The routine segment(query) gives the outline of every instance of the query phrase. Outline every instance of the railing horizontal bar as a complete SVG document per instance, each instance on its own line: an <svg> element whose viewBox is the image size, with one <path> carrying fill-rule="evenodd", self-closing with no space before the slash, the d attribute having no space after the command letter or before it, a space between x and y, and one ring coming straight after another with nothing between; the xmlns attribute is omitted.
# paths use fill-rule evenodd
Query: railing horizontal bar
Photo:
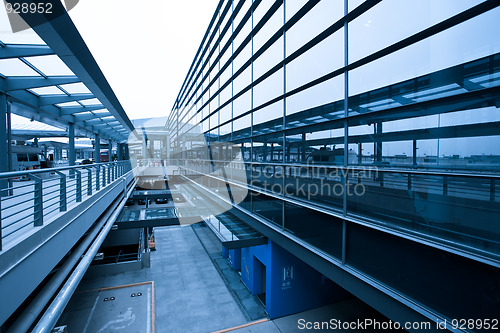
<svg viewBox="0 0 500 333"><path fill-rule="evenodd" d="M20 171L0 173L0 178L6 178L17 177L29 174L36 174L52 172L78 169L82 169L82 170L89 167L88 165L86 166L69 166L53 168L38 169L34 170ZM101 166L108 166L114 165L114 162L110 163L109 162L105 162L103 163L95 163L90 167ZM128 161L123 161L126 162Z"/></svg>
<svg viewBox="0 0 500 333"><path fill-rule="evenodd" d="M18 198L16 197L20 197L36 192L33 190L31 191L20 194L13 195L8 197L5 197L2 201L2 202L6 202L11 199Z"/></svg>
<svg viewBox="0 0 500 333"><path fill-rule="evenodd" d="M57 206L57 207L44 214L44 216L46 216L57 210L59 210L59 206ZM47 207L53 206L51 205Z"/></svg>
<svg viewBox="0 0 500 333"><path fill-rule="evenodd" d="M5 220L9 218L19 214L25 211L19 212L21 211L16 211L18 212L15 212L11 214L1 218L4 220ZM28 208L33 208L33 206L32 206ZM24 217L23 215L23 218L27 216L25 215ZM15 223L18 221L13 222ZM28 216L30 215L26 215Z"/></svg>
<svg viewBox="0 0 500 333"><path fill-rule="evenodd" d="M28 202L33 201L33 198L29 198L25 200L20 202L16 202L15 204L5 207L2 207L2 211L5 211L9 209L17 206L24 203ZM7 217L3 216L3 220L4 219Z"/></svg>
<svg viewBox="0 0 500 333"><path fill-rule="evenodd" d="M34 222L31 221L14 230L6 234L1 238L4 238L11 235L16 232L17 232L22 229L28 226Z"/></svg>

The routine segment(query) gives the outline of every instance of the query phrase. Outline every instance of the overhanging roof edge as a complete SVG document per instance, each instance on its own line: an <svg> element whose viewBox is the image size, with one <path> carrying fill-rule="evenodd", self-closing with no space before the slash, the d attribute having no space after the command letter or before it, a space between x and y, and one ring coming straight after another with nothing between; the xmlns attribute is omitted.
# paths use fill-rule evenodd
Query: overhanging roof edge
<svg viewBox="0 0 500 333"><path fill-rule="evenodd" d="M112 89L84 41L67 12L62 15L52 19L42 24L36 25L32 15L21 15L33 29L73 72L103 104L129 132L133 131L134 127L117 98Z"/></svg>

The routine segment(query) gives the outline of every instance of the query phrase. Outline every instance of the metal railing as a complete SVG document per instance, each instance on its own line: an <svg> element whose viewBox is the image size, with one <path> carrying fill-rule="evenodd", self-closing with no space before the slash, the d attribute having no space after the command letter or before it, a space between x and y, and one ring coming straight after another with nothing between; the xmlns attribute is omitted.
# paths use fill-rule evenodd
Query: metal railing
<svg viewBox="0 0 500 333"><path fill-rule="evenodd" d="M30 170L14 172L0 173L0 252L2 248L2 240L17 233L26 231L31 227L41 226L51 221L60 214L69 210L96 193L103 190L111 183L131 170L130 161L116 161L118 162L100 163L77 166Z"/></svg>
<svg viewBox="0 0 500 333"><path fill-rule="evenodd" d="M289 207L302 206L329 212L341 218L353 217L381 222L403 228L410 229L492 251L497 251L500 247L497 217L500 212L500 175L495 173L430 171L370 166L344 166L309 164L261 162L238 162L198 160L179 160L180 174L192 177L196 181L210 189L217 190L226 182L245 187L252 192L264 194L263 199L283 201L290 203ZM259 214L259 203L249 197L245 203L250 211ZM287 228L287 222L280 219L281 211L277 204L279 224ZM246 169L246 179L241 179L240 172L233 171ZM274 213L270 212L266 218L272 220ZM225 172L214 172L223 167Z"/></svg>

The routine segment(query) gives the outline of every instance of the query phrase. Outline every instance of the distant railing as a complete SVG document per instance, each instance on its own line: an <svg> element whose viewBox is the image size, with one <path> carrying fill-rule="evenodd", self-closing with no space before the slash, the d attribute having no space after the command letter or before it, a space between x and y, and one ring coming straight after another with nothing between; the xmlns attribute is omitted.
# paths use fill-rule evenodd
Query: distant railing
<svg viewBox="0 0 500 333"><path fill-rule="evenodd" d="M130 161L118 161L107 163L99 163L77 166L30 170L14 172L0 173L0 252L2 248L2 240L30 226L42 226L60 213L68 210L105 188L111 183L131 170Z"/></svg>
<svg viewBox="0 0 500 333"><path fill-rule="evenodd" d="M432 171L371 166L344 166L309 164L261 162L234 162L194 159L176 161L180 168L180 173L191 178L209 189L218 190L227 182L247 188L253 192L242 205L255 214L266 214L265 218L272 221L277 215L279 222L274 222L282 226L281 208L276 208L280 214L269 211L269 207L263 210L257 206L259 200L281 199L290 204L284 209L301 206L330 213L341 218L359 218L384 223L460 242L490 251L498 251L500 245L497 218L500 213L500 175L492 173L479 173ZM239 172L233 172L243 167L246 171L246 179L241 179ZM284 228L292 229L285 220ZM214 172L222 167L224 172ZM255 194L264 194L260 198Z"/></svg>

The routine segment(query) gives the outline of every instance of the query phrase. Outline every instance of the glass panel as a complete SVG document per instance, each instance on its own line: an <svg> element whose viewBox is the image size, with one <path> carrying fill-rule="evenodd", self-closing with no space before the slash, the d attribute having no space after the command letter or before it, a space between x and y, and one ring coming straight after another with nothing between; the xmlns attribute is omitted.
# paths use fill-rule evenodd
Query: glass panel
<svg viewBox="0 0 500 333"><path fill-rule="evenodd" d="M286 34L287 43L286 48L286 52L287 56L291 54L323 31L338 20L343 16L343 0L330 0L328 1L321 1L317 4L303 17L288 30ZM288 11L294 11L299 9L297 5L302 6L302 1L287 1L287 19L288 21L291 17ZM337 59L331 55L329 55L330 61L336 62L339 58L343 59L343 50L341 45L340 49L336 47L329 50L335 51ZM325 65L327 64L320 61L319 63ZM289 8L289 4L292 4L292 8ZM339 36L343 39L343 33ZM335 35L340 34L337 31Z"/></svg>
<svg viewBox="0 0 500 333"><path fill-rule="evenodd" d="M253 212L254 213L262 217L279 226L283 225L282 224L282 211L283 201L272 197L261 194L253 196Z"/></svg>
<svg viewBox="0 0 500 333"><path fill-rule="evenodd" d="M340 259L342 255L342 221L334 217L326 215L310 209L289 203L285 203L285 228L294 235L324 251Z"/></svg>
<svg viewBox="0 0 500 333"><path fill-rule="evenodd" d="M349 222L347 233L346 263L370 275L376 279L450 318L497 318L497 301L490 295L496 295L500 293L499 286L497 282L500 278L500 270L495 267L409 240ZM448 296L460 289L460 301L453 297ZM460 276L460 279L450 279L450 276Z"/></svg>
<svg viewBox="0 0 500 333"><path fill-rule="evenodd" d="M55 55L49 55L45 56L30 57L26 58L30 63L36 67L46 75L48 76L57 75L74 75L73 73L59 57Z"/></svg>
<svg viewBox="0 0 500 333"><path fill-rule="evenodd" d="M487 177L470 177L447 175L414 174L402 172L392 172L373 169L367 169L359 172L351 171L349 181L353 184L353 191L354 195L348 196L348 211L372 217L409 228L472 244L492 250L500 247L498 228L496 224L496 216L500 211L500 205L495 195L496 185ZM385 205L379 205L383 200Z"/></svg>
<svg viewBox="0 0 500 333"><path fill-rule="evenodd" d="M429 27L477 4L482 1L462 0L443 0L439 1L427 0L416 1L384 0L354 20L349 23L349 63L357 60ZM449 49L454 38L447 38L445 44L440 47L452 56L453 51ZM473 29L465 32L462 36L466 39L477 36ZM457 45L467 45L467 49L472 49L471 45L463 40L457 39ZM489 25L485 20L481 19L484 28L496 30L494 26ZM430 53L426 53L421 50L423 59L428 59ZM440 59L450 59L438 52ZM410 62L419 58L410 58Z"/></svg>
<svg viewBox="0 0 500 333"><path fill-rule="evenodd" d="M287 119L287 124L297 127L298 123L292 123L292 119L296 122L301 122L310 117L314 123L321 122L344 116L344 107L343 103L344 91L344 81L343 76L339 76L318 84L312 87L297 93L286 98L286 107L287 116L301 111L308 110L305 112L297 114L292 118ZM335 101L338 102L334 105L330 103Z"/></svg>
<svg viewBox="0 0 500 333"><path fill-rule="evenodd" d="M18 59L0 59L0 74L7 76L34 76L41 77L38 73L29 67Z"/></svg>
<svg viewBox="0 0 500 333"><path fill-rule="evenodd" d="M494 79L491 74L481 71L480 64L469 64L466 68L459 67L441 73L437 71L494 54L500 52L500 40L491 34L492 30L500 30L500 8L496 8L447 30L361 67L351 71L349 75L349 95L354 95L405 80L411 79L425 74L437 72L426 78L430 81L426 86L425 77L418 81L411 87L408 81L408 87L401 87L402 91L407 93L406 98L395 100L397 106L413 102L412 98L421 96L423 88L427 94L432 93L431 99L465 92L478 87L463 81L469 75L474 77L474 71L480 71L484 73L485 79L479 77L475 80ZM349 50L356 49L350 42ZM368 38L363 34L363 40ZM419 94L414 94L416 88ZM399 94L397 90L394 94ZM431 88L435 90L427 90Z"/></svg>
<svg viewBox="0 0 500 333"><path fill-rule="evenodd" d="M82 93L91 93L90 91L83 83L79 82L80 83L67 84L61 85L61 89L62 88L71 94Z"/></svg>

